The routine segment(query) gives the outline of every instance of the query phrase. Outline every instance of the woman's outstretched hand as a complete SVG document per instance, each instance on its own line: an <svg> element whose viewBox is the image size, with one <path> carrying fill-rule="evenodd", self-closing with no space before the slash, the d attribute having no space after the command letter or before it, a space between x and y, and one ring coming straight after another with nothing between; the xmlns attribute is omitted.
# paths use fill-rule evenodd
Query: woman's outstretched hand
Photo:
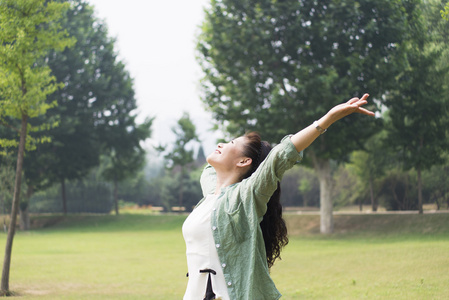
<svg viewBox="0 0 449 300"><path fill-rule="evenodd" d="M355 113L359 113L371 116L375 116L374 112L368 110L362 107L368 103L367 99L369 96L369 94L365 94L360 98L353 98L346 102L338 105L332 108L326 115L329 119L330 124L325 124L329 126L333 123L351 114Z"/></svg>
<svg viewBox="0 0 449 300"><path fill-rule="evenodd" d="M334 107L325 115L316 122L321 128L326 129L331 125L337 121L351 114L355 113L359 113L371 116L375 116L374 112L367 110L361 106L368 104L367 99L369 96L368 94L364 94L361 98L353 98L346 102L338 105ZM291 140L295 146L298 152L303 150L309 146L320 134L320 130L319 132L315 124L309 126L292 136Z"/></svg>

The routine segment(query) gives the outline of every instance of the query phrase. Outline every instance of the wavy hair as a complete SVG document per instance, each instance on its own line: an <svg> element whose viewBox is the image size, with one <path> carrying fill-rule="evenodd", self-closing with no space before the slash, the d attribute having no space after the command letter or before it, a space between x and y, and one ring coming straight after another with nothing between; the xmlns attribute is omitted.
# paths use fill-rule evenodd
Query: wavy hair
<svg viewBox="0 0 449 300"><path fill-rule="evenodd" d="M282 206L280 202L280 197L281 191L280 184L278 181L277 188L267 204L267 210L260 224L264 240L268 266L270 269L277 258L281 259L280 254L282 248L288 244L287 229L286 224L282 216ZM249 171L244 175L242 179L248 178L255 171L271 150L270 144L266 141L262 141L260 135L256 132L249 132L244 135L245 139L245 148L243 154L252 159L251 167Z"/></svg>

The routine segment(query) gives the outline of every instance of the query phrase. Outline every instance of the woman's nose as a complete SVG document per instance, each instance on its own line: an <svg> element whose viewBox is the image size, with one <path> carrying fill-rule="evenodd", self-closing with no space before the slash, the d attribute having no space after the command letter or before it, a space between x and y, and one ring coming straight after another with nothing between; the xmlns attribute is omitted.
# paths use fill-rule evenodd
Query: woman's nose
<svg viewBox="0 0 449 300"><path fill-rule="evenodd" d="M216 146L219 148L223 148L223 144L221 143L220 143Z"/></svg>

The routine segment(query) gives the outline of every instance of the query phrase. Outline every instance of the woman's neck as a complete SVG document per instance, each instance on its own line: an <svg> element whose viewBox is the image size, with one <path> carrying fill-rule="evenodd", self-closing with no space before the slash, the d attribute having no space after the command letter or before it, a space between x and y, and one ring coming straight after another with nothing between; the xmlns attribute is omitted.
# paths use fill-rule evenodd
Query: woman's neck
<svg viewBox="0 0 449 300"><path fill-rule="evenodd" d="M221 189L236 183L240 181L240 176L241 175L236 172L225 173L217 171L217 181L215 193L216 195L220 194L221 190Z"/></svg>

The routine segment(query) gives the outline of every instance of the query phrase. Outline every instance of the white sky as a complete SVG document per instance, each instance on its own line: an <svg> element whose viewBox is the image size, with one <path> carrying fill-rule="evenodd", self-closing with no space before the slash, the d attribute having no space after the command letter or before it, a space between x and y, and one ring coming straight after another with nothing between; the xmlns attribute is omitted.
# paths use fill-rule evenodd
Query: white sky
<svg viewBox="0 0 449 300"><path fill-rule="evenodd" d="M156 116L155 121L152 126L153 132L150 143L154 145L173 142L175 138L171 130L184 111L189 112L191 118L196 126L206 154L214 150L216 141L220 134L209 131L212 126L211 114L205 110L199 96L199 81L202 76L200 67L195 59L195 40L204 15L203 8L208 4L208 0L89 0L90 4L94 6L97 17L107 24L110 36L117 39L115 46L120 60L124 62L134 81L134 86L141 120L147 116Z"/></svg>

